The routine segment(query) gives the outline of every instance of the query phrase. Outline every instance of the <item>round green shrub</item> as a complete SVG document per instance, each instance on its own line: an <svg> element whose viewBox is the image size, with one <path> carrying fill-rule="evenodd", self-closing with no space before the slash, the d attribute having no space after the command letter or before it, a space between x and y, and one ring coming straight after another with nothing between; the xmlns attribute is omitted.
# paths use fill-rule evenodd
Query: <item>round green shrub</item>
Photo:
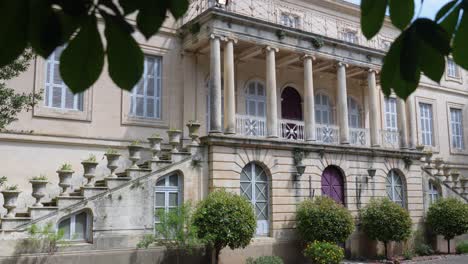
<svg viewBox="0 0 468 264"><path fill-rule="evenodd" d="M434 253L434 251L431 246L430 246L426 244L417 244L415 247L415 253L420 256L426 256L433 255Z"/></svg>
<svg viewBox="0 0 468 264"><path fill-rule="evenodd" d="M463 242L457 245L456 248L456 253L459 254L468 254L468 241L463 241Z"/></svg>
<svg viewBox="0 0 468 264"><path fill-rule="evenodd" d="M387 198L383 198L379 199L371 200L369 204L362 209L360 213L361 217L361 225L363 230L369 238L383 242L385 247L385 256L387 256L387 243L391 241L401 242L407 239L410 237L411 233L412 222L408 211L397 204L391 201Z"/></svg>
<svg viewBox="0 0 468 264"><path fill-rule="evenodd" d="M336 243L341 243L345 241L354 230L354 223L353 218L349 211L341 205L337 203L331 198L325 196L315 197L315 200L306 200L301 203L298 208L296 217L297 223L297 230L301 238L307 243L315 241L324 241Z"/></svg>
<svg viewBox="0 0 468 264"><path fill-rule="evenodd" d="M250 258L248 258L246 264L282 264L284 263L282 259L280 257L276 256L261 256L256 259Z"/></svg>
<svg viewBox="0 0 468 264"><path fill-rule="evenodd" d="M344 250L336 244L325 242L314 241L308 245L304 251L304 256L310 260L315 264L339 264L344 257Z"/></svg>
<svg viewBox="0 0 468 264"><path fill-rule="evenodd" d="M219 190L213 192L205 199L199 203L193 217L193 224L197 229L199 238L203 240L208 246L214 250L212 253L217 260L220 252L224 247L228 246L232 249L247 247L254 235L256 228L256 220L252 205L248 200L236 194L231 193L224 190Z"/></svg>
<svg viewBox="0 0 468 264"><path fill-rule="evenodd" d="M441 198L430 206L427 213L427 217L426 222L429 228L436 234L444 236L444 239L446 239L448 244L449 252L450 254L450 240L456 236L461 235L468 232L468 205L458 200L453 198L449 198L445 199Z"/></svg>

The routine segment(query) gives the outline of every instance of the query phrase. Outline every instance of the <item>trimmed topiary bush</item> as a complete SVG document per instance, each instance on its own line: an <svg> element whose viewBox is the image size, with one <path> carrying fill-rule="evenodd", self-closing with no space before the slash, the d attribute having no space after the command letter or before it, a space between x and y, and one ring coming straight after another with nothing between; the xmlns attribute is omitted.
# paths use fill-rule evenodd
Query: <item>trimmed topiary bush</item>
<svg viewBox="0 0 468 264"><path fill-rule="evenodd" d="M308 245L304 251L304 256L313 262L311 263L318 264L339 264L344 257L344 250L336 244L325 242L314 241Z"/></svg>
<svg viewBox="0 0 468 264"><path fill-rule="evenodd" d="M427 213L427 217L426 222L428 226L435 234L442 235L447 241L448 249L448 253L450 253L450 240L456 236L461 235L468 232L468 204L465 204L458 200L453 198L449 198L445 199L441 198L436 202L431 205Z"/></svg>
<svg viewBox="0 0 468 264"><path fill-rule="evenodd" d="M314 241L324 241L336 243L341 243L345 241L354 230L354 223L353 218L349 211L341 205L336 203L333 199L325 196L315 197L315 200L306 200L301 203L298 208L296 217L297 223L297 230L300 236L306 243L310 243Z"/></svg>
<svg viewBox="0 0 468 264"><path fill-rule="evenodd" d="M205 242L212 252L212 262L217 263L220 251L227 246L233 249L246 247L250 242L256 230L256 220L251 203L246 199L236 194L230 193L223 190L219 190L213 192L204 200L199 203L193 217L193 225L197 228L199 237Z"/></svg>
<svg viewBox="0 0 468 264"><path fill-rule="evenodd" d="M248 258L246 264L282 264L284 263L282 259L280 257L276 256L262 256L255 259L251 258Z"/></svg>
<svg viewBox="0 0 468 264"><path fill-rule="evenodd" d="M385 256L388 257L387 252L387 246L388 242L393 241L397 242L404 241L410 237L412 222L410 217L408 211L403 208L399 205L386 198L371 200L370 203L361 210L361 225L363 230L367 235L370 238L384 243L385 251Z"/></svg>
<svg viewBox="0 0 468 264"><path fill-rule="evenodd" d="M468 254L468 241L463 241L463 242L456 246L456 253L459 254Z"/></svg>

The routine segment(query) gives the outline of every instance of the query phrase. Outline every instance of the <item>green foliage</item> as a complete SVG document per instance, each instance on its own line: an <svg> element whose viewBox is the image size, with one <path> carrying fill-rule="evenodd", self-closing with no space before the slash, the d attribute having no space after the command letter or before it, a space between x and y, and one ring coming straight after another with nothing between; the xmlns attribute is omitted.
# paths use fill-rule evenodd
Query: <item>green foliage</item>
<svg viewBox="0 0 468 264"><path fill-rule="evenodd" d="M340 247L338 245L326 242L313 241L315 242L309 243L303 253L309 259L315 264L339 264L344 257L344 250Z"/></svg>
<svg viewBox="0 0 468 264"><path fill-rule="evenodd" d="M137 243L137 248L147 248L152 244L153 244L155 240L155 236L152 234L145 234L142 239Z"/></svg>
<svg viewBox="0 0 468 264"><path fill-rule="evenodd" d="M411 229L412 223L408 211L386 198L371 200L370 203L361 210L361 223L363 230L369 238L384 242L385 244L390 241L394 241L398 242L403 241L409 238L411 234Z"/></svg>
<svg viewBox="0 0 468 264"><path fill-rule="evenodd" d="M132 141L132 142L130 146L141 146L141 144L139 140L136 140Z"/></svg>
<svg viewBox="0 0 468 264"><path fill-rule="evenodd" d="M198 231L198 236L205 241L208 246L215 250L214 253L217 260L220 250L227 246L233 249L246 247L250 242L256 230L256 220L252 206L250 202L244 198L236 194L231 193L224 190L218 190L209 194L208 197L199 203L193 217L194 223Z"/></svg>
<svg viewBox="0 0 468 264"><path fill-rule="evenodd" d="M65 164L62 164L59 170L62 171L71 171L72 169L72 165L68 163L63 163Z"/></svg>
<svg viewBox="0 0 468 264"><path fill-rule="evenodd" d="M17 114L24 110L28 111L31 110L34 105L36 105L38 100L41 100L42 93L15 93L14 89L6 86L6 81L16 77L27 69L33 56L33 52L27 51L19 56L15 61L0 67L0 129L4 128L9 124L17 120ZM1 33L1 26L0 24L0 35ZM3 45L3 42L0 47Z"/></svg>
<svg viewBox="0 0 468 264"><path fill-rule="evenodd" d="M64 231L60 228L56 233L52 222L48 222L47 224L40 227L33 223L27 230L29 236L27 240L30 242L33 247L41 249L49 253L53 253L57 251L59 245L65 246L68 244L63 240L64 236Z"/></svg>
<svg viewBox="0 0 468 264"><path fill-rule="evenodd" d="M108 148L110 149L107 149L105 154L111 155L115 155L119 154L118 150L112 148Z"/></svg>
<svg viewBox="0 0 468 264"><path fill-rule="evenodd" d="M30 179L33 181L47 181L48 179L46 175L42 174L41 175L33 177L33 178Z"/></svg>
<svg viewBox="0 0 468 264"><path fill-rule="evenodd" d="M413 251L414 250L409 249L405 249L403 252L403 256L405 260L412 260L410 259L414 258L415 254Z"/></svg>
<svg viewBox="0 0 468 264"><path fill-rule="evenodd" d="M83 161L88 162L97 162L97 159L95 155L94 154L90 154L86 160Z"/></svg>
<svg viewBox="0 0 468 264"><path fill-rule="evenodd" d="M3 186L7 181L7 177L6 176L2 176L1 178L0 176L0 186Z"/></svg>
<svg viewBox="0 0 468 264"><path fill-rule="evenodd" d="M440 82L445 68L445 57L452 53L455 62L464 68L468 69L468 25L468 12L464 12L468 7L465 1L455 0L451 1L441 8L437 14L435 20L424 18L418 18L412 21L415 7L413 1L399 0L361 0L361 27L364 35L369 39L373 38L382 27L386 9L389 7L390 18L394 26L403 31L392 44L384 60L381 77L381 83L384 94L389 95L393 89L400 98L407 98L417 87L422 73L436 82Z"/></svg>
<svg viewBox="0 0 468 264"><path fill-rule="evenodd" d="M414 251L417 255L422 256L426 256L433 255L434 253L434 251L431 246L430 246L426 244L422 243L420 244L416 244L414 248Z"/></svg>
<svg viewBox="0 0 468 264"><path fill-rule="evenodd" d="M81 92L89 88L98 79L104 64L104 58L107 57L109 75L116 84L123 89L130 90L140 80L143 69L143 53L132 35L135 30L127 18L136 14L136 29L148 39L157 33L165 20L169 11L175 19L181 18L188 8L189 0L154 1L150 0L118 0L114 1L104 0L45 1L17 0L13 1L0 0L0 10L6 10L0 18L0 39L9 39L0 43L0 67L7 65L19 57L29 44L33 50L43 58L47 58L58 46L68 43L60 60L60 70L63 80L74 93ZM97 16L104 18L105 25L104 34L107 45L105 50L97 26Z"/></svg>
<svg viewBox="0 0 468 264"><path fill-rule="evenodd" d="M459 254L468 254L468 241L464 241L462 242L456 246L456 253Z"/></svg>
<svg viewBox="0 0 468 264"><path fill-rule="evenodd" d="M18 185L8 185L10 186L5 186L4 189L6 191L17 191L19 190Z"/></svg>
<svg viewBox="0 0 468 264"><path fill-rule="evenodd" d="M337 203L331 198L325 196L315 197L315 200L306 200L301 203L298 208L296 217L297 223L297 230L301 238L308 243L315 241L324 241L336 243L344 242L353 231L354 229L354 223L353 218L349 211L341 205Z"/></svg>
<svg viewBox="0 0 468 264"><path fill-rule="evenodd" d="M282 264L284 263L282 259L280 257L276 256L262 256L255 259L254 259L251 257L248 258L246 262L246 264Z"/></svg>
<svg viewBox="0 0 468 264"><path fill-rule="evenodd" d="M448 199L441 198L430 206L427 213L427 217L426 222L429 228L435 233L443 236L447 240L451 240L456 236L461 235L468 232L468 204L465 204L460 201L453 198L446 198Z"/></svg>

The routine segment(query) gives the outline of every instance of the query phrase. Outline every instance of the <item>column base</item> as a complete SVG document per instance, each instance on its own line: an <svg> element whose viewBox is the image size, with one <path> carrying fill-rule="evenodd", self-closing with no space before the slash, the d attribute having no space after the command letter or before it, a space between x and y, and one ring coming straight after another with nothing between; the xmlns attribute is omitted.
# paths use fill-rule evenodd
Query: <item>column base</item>
<svg viewBox="0 0 468 264"><path fill-rule="evenodd" d="M306 139L306 142L315 142L318 140L314 139Z"/></svg>
<svg viewBox="0 0 468 264"><path fill-rule="evenodd" d="M273 135L269 136L266 137L268 138L279 138L279 136Z"/></svg>
<svg viewBox="0 0 468 264"><path fill-rule="evenodd" d="M348 141L344 141L339 144L343 145L350 145L350 142Z"/></svg>
<svg viewBox="0 0 468 264"><path fill-rule="evenodd" d="M217 130L213 130L208 132L209 135L216 134L218 135L224 133L221 131Z"/></svg>
<svg viewBox="0 0 468 264"><path fill-rule="evenodd" d="M382 146L379 144L375 144L370 147L377 148Z"/></svg>
<svg viewBox="0 0 468 264"><path fill-rule="evenodd" d="M225 129L224 134L228 135L232 135L237 133L236 132L235 130L226 130Z"/></svg>

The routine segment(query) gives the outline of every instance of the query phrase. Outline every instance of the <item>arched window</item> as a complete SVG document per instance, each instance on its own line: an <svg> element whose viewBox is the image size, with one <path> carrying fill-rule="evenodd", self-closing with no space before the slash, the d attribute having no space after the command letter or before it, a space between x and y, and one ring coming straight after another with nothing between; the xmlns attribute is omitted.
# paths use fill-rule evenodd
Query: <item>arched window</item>
<svg viewBox="0 0 468 264"><path fill-rule="evenodd" d="M260 166L255 163L250 163L245 166L241 173L240 178L240 191L241 195L247 198L252 204L255 210L255 214L257 218L257 224L256 235L262 236L268 235L269 225L269 187L268 178L265 171Z"/></svg>
<svg viewBox="0 0 468 264"><path fill-rule="evenodd" d="M429 180L428 187L428 192L429 204L435 203L439 198L440 197L440 193L438 188L436 184L434 182L430 181Z"/></svg>
<svg viewBox="0 0 468 264"><path fill-rule="evenodd" d="M160 210L164 210L166 212L177 209L177 208L181 203L182 199L181 194L181 177L177 174L173 174L163 177L157 181L155 188L154 204L155 206L155 224L159 224L159 220L156 213Z"/></svg>
<svg viewBox="0 0 468 264"><path fill-rule="evenodd" d="M405 207L405 198L404 194L405 188L403 181L399 174L394 170L390 170L390 171L387 176L386 187L388 198L392 201L402 206L403 207Z"/></svg>
<svg viewBox="0 0 468 264"><path fill-rule="evenodd" d="M90 234L90 228L92 220L90 214L86 211L82 211L77 213L72 214L62 219L58 224L58 228L63 234L63 240L84 241L89 241L91 237Z"/></svg>
<svg viewBox="0 0 468 264"><path fill-rule="evenodd" d="M246 115L258 117L266 117L266 92L264 84L259 81L255 80L247 83L245 90Z"/></svg>
<svg viewBox="0 0 468 264"><path fill-rule="evenodd" d="M211 120L210 121L211 111L211 98L210 81L210 77L209 77L205 80L206 98L206 116L207 132L210 128L210 124ZM221 123L225 122L224 121L224 83L222 79L221 84Z"/></svg>
<svg viewBox="0 0 468 264"><path fill-rule="evenodd" d="M324 94L315 94L315 111L316 123L319 124L326 125L330 125L334 124L332 106L332 104L328 96Z"/></svg>
<svg viewBox="0 0 468 264"><path fill-rule="evenodd" d="M349 127L352 128L360 128L362 127L361 114L361 110L360 106L357 101L353 98L352 97L348 97L348 117Z"/></svg>

